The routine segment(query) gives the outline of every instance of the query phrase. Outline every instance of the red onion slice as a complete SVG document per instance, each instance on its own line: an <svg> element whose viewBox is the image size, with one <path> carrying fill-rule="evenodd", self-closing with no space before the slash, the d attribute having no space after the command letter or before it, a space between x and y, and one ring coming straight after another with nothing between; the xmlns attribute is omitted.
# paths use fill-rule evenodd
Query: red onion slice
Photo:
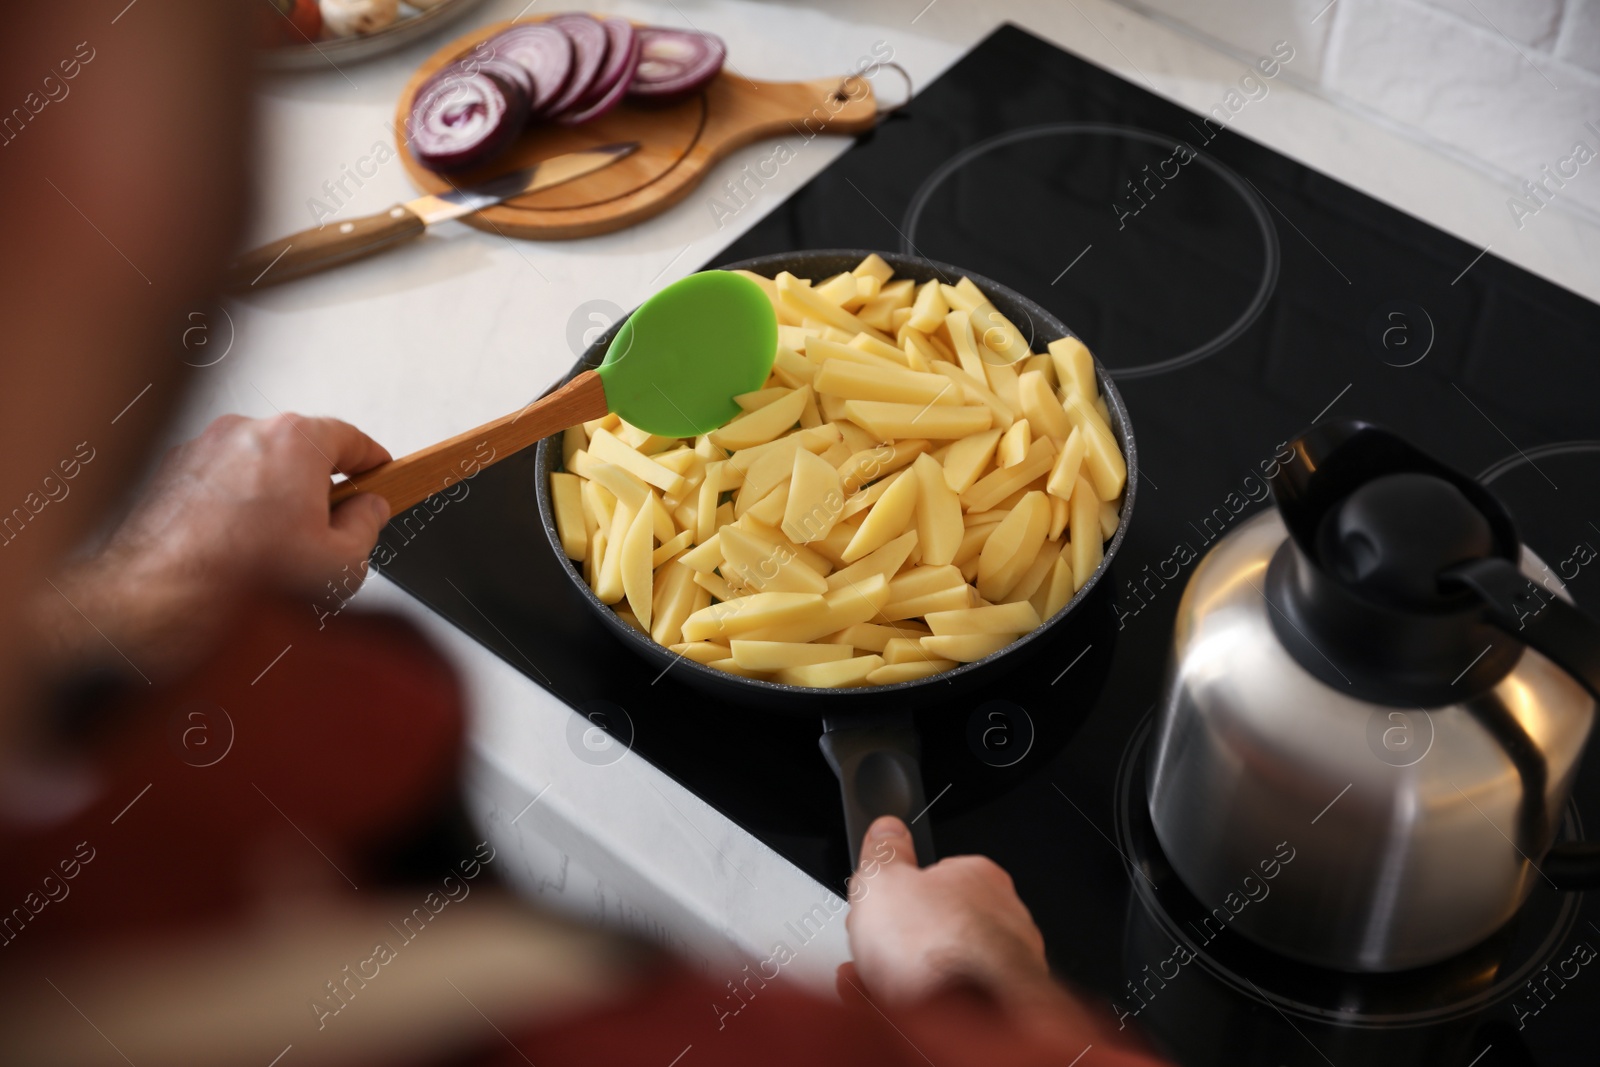
<svg viewBox="0 0 1600 1067"><path fill-rule="evenodd" d="M572 39L559 28L545 23L513 26L483 43L496 58L509 60L524 69L531 79L530 102L531 114L540 114L567 86L575 66Z"/></svg>
<svg viewBox="0 0 1600 1067"><path fill-rule="evenodd" d="M627 94L632 97L656 99L688 93L701 88L720 72L726 56L726 44L719 38L709 34L658 27L647 27L637 31L641 42L640 58Z"/></svg>
<svg viewBox="0 0 1600 1067"><path fill-rule="evenodd" d="M437 79L423 87L414 100L407 126L408 141L415 156L428 168L440 171L463 169L481 162L502 151L521 129L527 120L527 98L520 90L492 73L463 71L452 77Z"/></svg>
<svg viewBox="0 0 1600 1067"><path fill-rule="evenodd" d="M534 81L530 73L519 64L498 56L480 46L473 53L442 68L430 78L427 84L482 72L494 75L519 90L531 101L531 95L534 89Z"/></svg>
<svg viewBox="0 0 1600 1067"><path fill-rule="evenodd" d="M573 69L571 77L564 90L542 110L541 114L558 115L569 110L588 93L604 63L609 45L609 35L601 23L588 15L575 13L554 16L544 24L558 29L569 37L573 47Z"/></svg>
<svg viewBox="0 0 1600 1067"><path fill-rule="evenodd" d="M607 18L605 24L610 40L607 63L595 83L596 91L579 104L576 110L555 116L556 121L565 125L577 125L599 117L614 109L626 95L639 60L641 45L640 37L626 20L618 18Z"/></svg>

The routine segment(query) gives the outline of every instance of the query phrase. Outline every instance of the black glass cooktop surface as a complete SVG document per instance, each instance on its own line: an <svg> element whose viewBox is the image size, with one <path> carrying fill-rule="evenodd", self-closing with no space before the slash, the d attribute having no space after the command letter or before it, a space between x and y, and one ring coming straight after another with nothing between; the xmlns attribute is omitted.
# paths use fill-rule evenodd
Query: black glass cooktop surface
<svg viewBox="0 0 1600 1067"><path fill-rule="evenodd" d="M919 253L995 279L1040 302L1083 336L1116 377L1132 417L1143 483L1128 536L1111 575L1041 655L959 704L917 708L932 831L940 854L984 852L1008 868L1045 933L1055 968L1184 1064L1437 1064L1479 1067L1593 1062L1600 1037L1599 908L1543 888L1501 934L1456 961L1384 978L1333 974L1284 961L1227 933L1198 944L1186 919L1202 908L1171 875L1143 815L1143 755L1182 584L1210 543L1268 504L1264 478L1283 442L1322 416L1378 421L1491 486L1518 521L1524 539L1592 610L1600 604L1599 307L1226 129L1227 99L1209 121L1010 26L999 29L881 126L707 265L798 248L875 248ZM386 575L578 710L604 718L642 755L816 878L839 891L849 868L837 785L817 749L818 724L719 703L630 656L588 613L549 550L537 517L532 450L479 473L468 497L407 528L391 525ZM1600 760L1590 758L1566 817L1567 837L1600 823ZM1270 93L1243 106L1274 107ZM1180 945L1195 958L1177 968Z"/></svg>

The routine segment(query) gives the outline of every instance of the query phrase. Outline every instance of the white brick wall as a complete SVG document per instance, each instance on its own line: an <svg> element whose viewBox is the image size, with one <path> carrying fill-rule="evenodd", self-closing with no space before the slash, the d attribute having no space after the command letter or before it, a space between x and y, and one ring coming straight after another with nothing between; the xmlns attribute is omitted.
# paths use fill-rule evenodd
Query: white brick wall
<svg viewBox="0 0 1600 1067"><path fill-rule="evenodd" d="M1494 174L1510 194L1570 156L1579 141L1600 154L1600 135L1585 124L1600 128L1600 0L1334 0L1121 0L1125 5L1185 29L1246 60L1269 50L1274 41L1289 40L1299 53L1283 76L1355 109L1367 112ZM1600 220L1600 164L1584 167L1554 195L1552 207Z"/></svg>

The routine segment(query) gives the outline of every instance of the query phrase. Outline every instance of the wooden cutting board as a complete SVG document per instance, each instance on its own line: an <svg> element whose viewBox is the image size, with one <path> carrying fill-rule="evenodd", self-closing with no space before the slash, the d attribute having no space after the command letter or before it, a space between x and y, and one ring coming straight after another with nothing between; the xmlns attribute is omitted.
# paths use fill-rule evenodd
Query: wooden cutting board
<svg viewBox="0 0 1600 1067"><path fill-rule="evenodd" d="M626 101L607 115L574 128L546 122L531 126L503 153L480 168L440 175L419 164L404 139L412 98L425 81L446 65L468 55L476 45L517 22L539 22L545 16L495 23L449 42L421 65L400 94L394 125L399 155L415 186L429 194L468 186L555 155L621 141L638 141L641 149L617 163L572 182L513 199L461 219L482 230L522 238L547 240L584 237L620 229L660 212L684 199L720 159L739 147L764 138L782 136L786 144L733 178L743 188L736 199L726 190L708 190L707 211L718 214L709 197L714 196L731 212L753 196L804 143L816 135L854 135L874 127L878 108L869 80L849 75L786 83L750 80L728 66L699 93L667 105L644 105Z"/></svg>

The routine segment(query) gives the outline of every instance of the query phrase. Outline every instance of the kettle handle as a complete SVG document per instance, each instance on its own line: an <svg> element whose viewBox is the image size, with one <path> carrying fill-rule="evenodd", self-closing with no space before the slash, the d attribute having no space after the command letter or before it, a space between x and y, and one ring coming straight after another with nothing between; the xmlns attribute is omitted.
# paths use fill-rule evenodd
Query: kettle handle
<svg viewBox="0 0 1600 1067"><path fill-rule="evenodd" d="M1487 557L1454 567L1440 576L1442 583L1466 588L1486 604L1488 621L1541 653L1580 683L1596 700L1600 702L1600 623L1567 601L1540 591L1512 562L1498 557ZM1600 842L1577 842L1551 847L1544 856L1542 873L1561 890L1600 889ZM1542 787L1539 798L1528 798L1542 808Z"/></svg>
<svg viewBox="0 0 1600 1067"><path fill-rule="evenodd" d="M1486 604L1489 622L1545 655L1600 701L1600 623L1578 608L1558 597L1542 592L1512 562L1498 557L1485 557L1452 568L1441 575L1441 582L1465 587Z"/></svg>

